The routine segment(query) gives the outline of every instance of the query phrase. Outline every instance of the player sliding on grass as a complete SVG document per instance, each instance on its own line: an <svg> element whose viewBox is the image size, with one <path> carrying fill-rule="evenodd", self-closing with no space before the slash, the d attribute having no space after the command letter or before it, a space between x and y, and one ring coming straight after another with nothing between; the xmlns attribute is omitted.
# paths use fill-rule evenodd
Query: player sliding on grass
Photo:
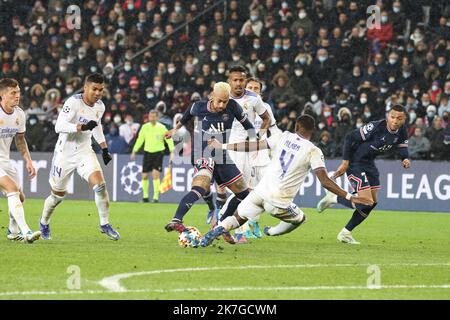
<svg viewBox="0 0 450 320"><path fill-rule="evenodd" d="M20 98L20 89L17 80L6 78L0 80L0 150L0 189L7 197L9 213L10 218L9 223L7 238L13 241L22 241L26 243L31 243L39 239L41 231L32 232L26 222L23 204L25 197L20 187L20 182L18 174L16 170L10 162L10 147L14 137L17 148L21 153L26 163L26 168L31 180L36 174L30 155L25 138L26 122L26 118L25 114L19 106Z"/></svg>
<svg viewBox="0 0 450 320"><path fill-rule="evenodd" d="M107 147L101 124L101 119L105 110L105 106L101 99L105 87L103 75L99 74L91 74L85 80L83 93L74 95L66 101L59 115L54 129L59 135L55 148L49 181L51 188L51 193L45 201L40 223L40 227L43 239L51 239L50 226L50 218L56 208L64 199L66 192L67 186L75 170L93 189L95 196L95 201L100 219L100 231L113 240L121 239L119 233L113 229L109 222L109 197L101 167L91 146L92 136L101 147L104 164L107 165L112 159Z"/></svg>
<svg viewBox="0 0 450 320"><path fill-rule="evenodd" d="M200 246L208 246L220 235L242 225L249 219L253 219L265 211L269 213L282 221L276 226L264 228L265 235L276 236L291 232L306 221L306 216L293 202L310 169L314 170L322 185L327 189L347 199L354 204L360 204L373 205L373 200L351 195L342 189L332 180L328 176L324 161L324 157L320 149L310 142L315 126L315 120L310 115L301 115L296 122L296 133L285 132L273 135L266 140L251 142L246 142L222 145L218 141L213 139L209 141L210 146L217 149L249 151L257 151L267 149L272 149L273 157L262 179L257 186L238 207L237 212L220 223L213 229L204 235L200 242Z"/></svg>
<svg viewBox="0 0 450 320"><path fill-rule="evenodd" d="M213 177L220 187L227 187L233 192L236 197L237 201L230 202L224 215L230 210L232 215L237 206L249 193L248 187L243 178L242 174L231 160L227 159L226 152L215 152L207 147L208 139L214 137L220 137L221 141L226 142L228 138L227 132L232 126L234 119L237 119L247 131L254 128L248 119L246 114L236 101L230 99L230 85L224 82L218 82L214 87L210 101L200 101L196 102L186 111L176 127L167 133L165 137L170 137L173 133L184 125L191 119L196 116L199 121L198 126L194 131L193 150L195 162L195 174L192 183L192 190L184 196L180 203L172 221L165 226L165 230L182 232L185 228L182 222L185 215L188 212L195 202L210 192L210 187ZM227 242L234 243L234 239L229 234L225 233L224 238Z"/></svg>
<svg viewBox="0 0 450 320"><path fill-rule="evenodd" d="M394 105L389 111L386 119L377 121L373 121L360 128L353 131L346 136L343 151L343 161L332 177L333 179L342 176L345 172L354 190L359 196L372 199L374 205L358 205L350 220L337 236L338 240L345 243L356 244L360 244L352 236L351 232L357 226L366 219L377 203L377 196L380 186L379 173L374 161L376 156L389 150L396 145L402 160L402 164L404 168L410 168L410 162L408 159L408 138L407 129L405 125L405 111L403 106L399 105ZM343 197L329 193L318 203L317 208L318 212L322 212L327 208L337 203L354 209L352 203Z"/></svg>

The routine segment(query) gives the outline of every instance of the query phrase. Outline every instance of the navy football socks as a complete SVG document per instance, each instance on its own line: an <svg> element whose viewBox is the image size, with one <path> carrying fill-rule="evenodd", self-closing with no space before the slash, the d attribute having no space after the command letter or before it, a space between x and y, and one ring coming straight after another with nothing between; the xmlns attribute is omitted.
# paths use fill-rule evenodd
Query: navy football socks
<svg viewBox="0 0 450 320"><path fill-rule="evenodd" d="M175 214L174 218L178 219L182 222L184 215L188 212L195 202L202 198L206 191L206 190L200 187L196 186L194 186L182 199L179 205Z"/></svg>

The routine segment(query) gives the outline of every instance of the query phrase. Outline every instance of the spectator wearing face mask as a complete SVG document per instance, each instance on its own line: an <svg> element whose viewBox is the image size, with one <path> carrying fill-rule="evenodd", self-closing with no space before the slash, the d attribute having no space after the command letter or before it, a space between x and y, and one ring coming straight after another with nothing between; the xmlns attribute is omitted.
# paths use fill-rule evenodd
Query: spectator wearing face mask
<svg viewBox="0 0 450 320"><path fill-rule="evenodd" d="M442 118L438 116L435 116L431 127L427 128L425 135L429 140L431 145L430 154L430 158L434 160L443 160L445 155L444 134L444 130L442 122Z"/></svg>
<svg viewBox="0 0 450 320"><path fill-rule="evenodd" d="M343 107L341 108L340 108L337 115L338 119L338 124L336 129L335 130L334 135L336 143L336 155L338 156L342 155L342 151L345 135L352 130L353 130L353 126L351 120L351 112L348 108L344 107Z"/></svg>
<svg viewBox="0 0 450 320"><path fill-rule="evenodd" d="M421 127L416 127L414 130L414 134L410 137L408 145L409 154L412 159L420 159L420 160L428 158L429 153L431 148L430 141L423 135L423 131Z"/></svg>
<svg viewBox="0 0 450 320"><path fill-rule="evenodd" d="M443 91L439 86L439 82L437 81L433 81L432 84L433 85L429 88L428 93L430 97L431 101L431 103L435 104L439 101Z"/></svg>
<svg viewBox="0 0 450 320"><path fill-rule="evenodd" d="M389 16L387 11L383 11L381 14L381 23L379 27L373 28L369 28L367 32L367 38L371 44L371 53L375 53L379 51L383 51L387 46L387 45L393 38L393 26L389 20Z"/></svg>
<svg viewBox="0 0 450 320"><path fill-rule="evenodd" d="M112 122L109 132L105 137L109 152L112 154L123 154L128 153L129 147L129 145L125 140L119 133L118 126Z"/></svg>
<svg viewBox="0 0 450 320"><path fill-rule="evenodd" d="M132 140L136 137L140 127L140 123L135 123L132 115L128 113L125 117L125 123L119 126L119 135L123 137L128 145L129 144L130 144Z"/></svg>
<svg viewBox="0 0 450 320"><path fill-rule="evenodd" d="M293 89L298 96L302 98L303 101L307 101L310 98L312 91L313 88L311 80L307 74L305 74L305 70L302 66L298 65L296 65L293 73L291 76L292 82L291 80L291 85Z"/></svg>
<svg viewBox="0 0 450 320"><path fill-rule="evenodd" d="M425 121L428 126L431 126L436 115L437 111L436 107L433 105L428 105L427 109L426 110L426 114Z"/></svg>
<svg viewBox="0 0 450 320"><path fill-rule="evenodd" d="M331 138L330 132L324 131L320 134L320 139L318 144L317 145L322 151L323 155L328 159L330 158L334 158L336 154L336 144Z"/></svg>
<svg viewBox="0 0 450 320"><path fill-rule="evenodd" d="M41 151L42 139L44 135L44 129L39 123L37 116L33 115L28 118L26 129L27 131L26 138L30 151Z"/></svg>

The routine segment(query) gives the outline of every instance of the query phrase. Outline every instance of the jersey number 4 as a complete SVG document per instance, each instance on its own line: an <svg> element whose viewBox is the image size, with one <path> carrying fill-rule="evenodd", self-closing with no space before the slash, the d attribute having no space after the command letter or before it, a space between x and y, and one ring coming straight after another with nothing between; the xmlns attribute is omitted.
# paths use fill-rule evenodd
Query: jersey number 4
<svg viewBox="0 0 450 320"><path fill-rule="evenodd" d="M283 179L286 174L288 170L290 165L291 165L294 158L294 156L293 154L289 154L289 158L286 163L286 161L285 159L287 154L286 150L282 150L282 151L279 158L282 170L282 175L281 173L280 179Z"/></svg>

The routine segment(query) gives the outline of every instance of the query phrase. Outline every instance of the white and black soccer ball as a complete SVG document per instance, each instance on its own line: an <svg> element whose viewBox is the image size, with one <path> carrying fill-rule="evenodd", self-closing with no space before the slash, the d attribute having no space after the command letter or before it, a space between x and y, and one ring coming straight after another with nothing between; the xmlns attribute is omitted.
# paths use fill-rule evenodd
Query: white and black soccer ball
<svg viewBox="0 0 450 320"><path fill-rule="evenodd" d="M131 195L137 195L141 193L142 187L141 174L142 176L142 166L133 161L124 166L121 171L121 184L125 192Z"/></svg>

